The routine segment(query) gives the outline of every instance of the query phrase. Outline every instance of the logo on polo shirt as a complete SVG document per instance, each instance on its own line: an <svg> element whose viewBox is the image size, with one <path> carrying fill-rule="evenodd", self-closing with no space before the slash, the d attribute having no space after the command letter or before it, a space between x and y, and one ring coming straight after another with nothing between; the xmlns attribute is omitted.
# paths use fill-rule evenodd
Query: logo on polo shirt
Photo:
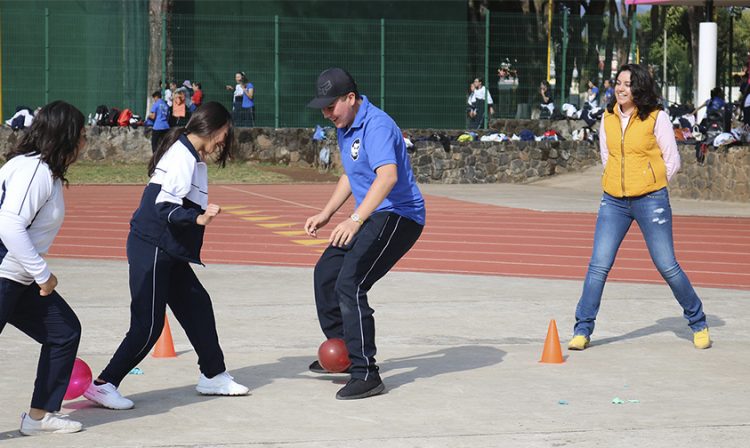
<svg viewBox="0 0 750 448"><path fill-rule="evenodd" d="M352 160L357 160L358 158L361 142L359 138L356 138L352 143L350 149L350 153Z"/></svg>

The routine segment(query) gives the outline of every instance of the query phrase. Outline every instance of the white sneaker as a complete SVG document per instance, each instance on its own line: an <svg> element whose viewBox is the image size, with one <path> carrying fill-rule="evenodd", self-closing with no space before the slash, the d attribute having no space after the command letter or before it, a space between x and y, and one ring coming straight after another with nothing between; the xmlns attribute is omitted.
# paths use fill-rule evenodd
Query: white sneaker
<svg viewBox="0 0 750 448"><path fill-rule="evenodd" d="M82 423L68 419L67 415L48 413L40 420L34 420L27 414L23 412L20 429L21 434L28 436L47 434L54 434L73 433L81 431L82 427Z"/></svg>
<svg viewBox="0 0 750 448"><path fill-rule="evenodd" d="M123 397L114 385L110 383L106 383L102 385L97 385L92 382L88 388L84 393L84 397L107 408L115 410L124 410L134 408L134 402L124 397Z"/></svg>
<svg viewBox="0 0 750 448"><path fill-rule="evenodd" d="M233 377L225 371L210 379L201 374L198 384L196 387L197 392L204 395L219 395L232 396L247 395L250 389L233 381Z"/></svg>

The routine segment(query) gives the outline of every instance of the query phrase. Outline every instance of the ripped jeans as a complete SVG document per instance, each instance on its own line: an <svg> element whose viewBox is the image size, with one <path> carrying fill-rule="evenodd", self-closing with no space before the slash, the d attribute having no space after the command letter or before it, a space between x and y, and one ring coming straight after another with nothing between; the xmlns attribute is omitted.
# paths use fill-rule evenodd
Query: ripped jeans
<svg viewBox="0 0 750 448"><path fill-rule="evenodd" d="M701 302L689 280L675 259L672 229L672 215L667 187L639 197L619 198L603 193L596 224L593 249L581 296L576 309L576 323L574 329L574 335L590 336L593 332L605 282L621 243L634 220L638 223L655 266L668 284L677 300L682 307L689 326L694 332L699 331L707 326Z"/></svg>

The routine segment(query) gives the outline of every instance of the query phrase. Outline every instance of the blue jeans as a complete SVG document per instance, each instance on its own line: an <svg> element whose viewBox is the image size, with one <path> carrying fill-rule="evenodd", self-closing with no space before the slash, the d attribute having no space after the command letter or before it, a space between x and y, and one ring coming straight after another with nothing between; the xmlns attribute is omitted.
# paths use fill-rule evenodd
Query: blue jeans
<svg viewBox="0 0 750 448"><path fill-rule="evenodd" d="M672 215L667 188L662 189L639 197L623 198L616 198L604 192L600 205L595 232L593 250L585 280L582 294L576 309L576 323L574 329L574 335L590 336L593 332L605 282L621 243L634 220L638 223L654 264L671 289L676 299L682 307L689 326L694 332L704 329L707 325L701 302L686 275L677 262L674 253L672 229Z"/></svg>

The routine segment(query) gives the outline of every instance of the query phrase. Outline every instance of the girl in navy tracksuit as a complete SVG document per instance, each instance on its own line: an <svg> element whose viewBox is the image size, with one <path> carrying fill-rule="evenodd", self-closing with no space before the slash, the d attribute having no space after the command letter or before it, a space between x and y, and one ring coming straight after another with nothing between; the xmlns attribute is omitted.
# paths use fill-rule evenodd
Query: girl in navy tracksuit
<svg viewBox="0 0 750 448"><path fill-rule="evenodd" d="M220 206L208 203L207 160L213 160L223 166L229 156L232 139L231 114L219 103L209 102L196 111L185 127L174 128L163 138L149 165L150 180L144 191L140 205L133 215L127 243L131 297L131 318L130 329L109 363L84 394L86 398L112 409L130 409L134 403L121 395L117 389L125 376L146 356L161 334L168 305L185 331L197 354L201 375L196 389L199 393L209 395L246 395L249 389L236 383L227 372L218 338L210 297L188 263L200 263L200 253L205 228L220 212Z"/></svg>
<svg viewBox="0 0 750 448"><path fill-rule="evenodd" d="M85 142L84 116L78 109L62 101L55 101L43 107L36 116L29 130L22 134L19 144L6 154L7 161L0 169L0 333L7 322L42 344L30 411L22 416L20 432L26 436L48 433L69 433L81 431L81 423L57 416L70 379L81 335L81 328L78 318L62 297L55 290L58 281L42 257L49 249L63 222L65 209L62 189L67 169L76 159Z"/></svg>

